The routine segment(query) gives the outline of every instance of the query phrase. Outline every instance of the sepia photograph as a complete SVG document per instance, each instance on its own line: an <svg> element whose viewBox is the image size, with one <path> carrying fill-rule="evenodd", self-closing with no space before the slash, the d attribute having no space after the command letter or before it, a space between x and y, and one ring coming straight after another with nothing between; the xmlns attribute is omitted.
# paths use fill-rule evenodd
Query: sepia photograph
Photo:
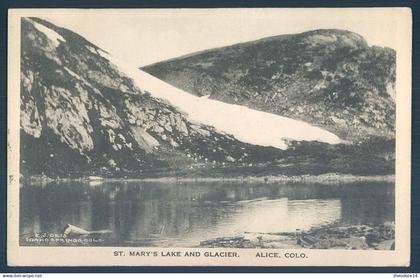
<svg viewBox="0 0 420 278"><path fill-rule="evenodd" d="M165 9L97 10L91 9L9 10L9 110L9 161L9 254L15 264L46 265L110 264L143 265L171 264L176 265L279 265L409 265L410 135L411 15L408 9L391 8L337 9ZM57 254L42 262L36 254ZM82 263L92 252L106 252ZM334 258L323 260L316 251Z"/></svg>

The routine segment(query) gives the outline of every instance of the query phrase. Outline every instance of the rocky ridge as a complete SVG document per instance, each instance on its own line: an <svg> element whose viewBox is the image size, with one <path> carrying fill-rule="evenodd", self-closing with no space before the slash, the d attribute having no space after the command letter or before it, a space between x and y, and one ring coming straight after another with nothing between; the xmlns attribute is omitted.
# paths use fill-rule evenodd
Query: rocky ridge
<svg viewBox="0 0 420 278"><path fill-rule="evenodd" d="M369 46L363 37L355 33L342 30L327 29L311 31L292 35L282 35L196 53L143 67L143 70L171 84L195 95L204 96L230 103L244 105L254 109L270 112L307 122L324 128L347 140L355 142L374 136L391 139L395 137L395 84L396 54L393 49L373 46Z"/></svg>
<svg viewBox="0 0 420 278"><path fill-rule="evenodd" d="M23 18L22 22L21 79L21 169L24 174L39 174L64 176L73 175L91 175L112 176L141 175L162 169L193 168L203 163L218 163L233 161L243 158L252 160L253 154L264 149L277 153L274 148L262 148L242 143L229 135L217 132L214 128L196 123L189 122L185 114L164 101L154 98L148 93L135 86L132 80L106 59L103 50L74 33L37 18Z"/></svg>

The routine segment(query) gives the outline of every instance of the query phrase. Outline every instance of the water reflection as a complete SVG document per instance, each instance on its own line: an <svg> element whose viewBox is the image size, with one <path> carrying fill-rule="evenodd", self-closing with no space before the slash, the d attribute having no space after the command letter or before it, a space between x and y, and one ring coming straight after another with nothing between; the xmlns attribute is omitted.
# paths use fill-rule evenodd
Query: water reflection
<svg viewBox="0 0 420 278"><path fill-rule="evenodd" d="M316 226L337 222L345 224L376 224L394 220L394 184L372 183L361 183L337 185L307 184L237 184L203 183L172 184L156 183L106 183L99 185L92 185L74 182L72 183L53 183L43 186L23 184L20 191L21 238L39 232L60 233L67 224L72 224L88 230L110 229L114 234L103 244L107 245L170 246L195 246L202 240L222 236L231 236L245 232L291 232L297 229L305 230Z"/></svg>

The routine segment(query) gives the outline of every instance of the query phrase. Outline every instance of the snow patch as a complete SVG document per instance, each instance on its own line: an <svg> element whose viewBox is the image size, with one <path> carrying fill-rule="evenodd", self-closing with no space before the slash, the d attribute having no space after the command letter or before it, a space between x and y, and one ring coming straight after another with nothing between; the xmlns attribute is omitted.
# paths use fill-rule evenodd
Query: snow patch
<svg viewBox="0 0 420 278"><path fill-rule="evenodd" d="M82 78L77 74L73 72L73 71L66 67L63 68L70 74L70 75L79 80L82 80Z"/></svg>
<svg viewBox="0 0 420 278"><path fill-rule="evenodd" d="M91 47L92 46L85 45L85 46L91 53L98 54L95 48Z"/></svg>
<svg viewBox="0 0 420 278"><path fill-rule="evenodd" d="M112 60L112 56L111 56L107 53L104 51L100 49L97 49L97 51L101 56L110 61L111 58Z"/></svg>
<svg viewBox="0 0 420 278"><path fill-rule="evenodd" d="M32 20L31 21L33 25L37 30L41 32L47 36L49 40L51 40L54 46L56 47L62 42L66 42L66 41L63 37L53 30L47 27Z"/></svg>
<svg viewBox="0 0 420 278"><path fill-rule="evenodd" d="M103 57L109 60L110 55L101 49L99 48L95 48L91 46L87 45L84 46L92 53L98 55L98 54Z"/></svg>
<svg viewBox="0 0 420 278"><path fill-rule="evenodd" d="M264 146L270 146L282 149L287 149L287 140L306 141L317 141L332 144L337 144L342 142L339 137L332 133L321 128L313 126L304 122L277 115L270 113L259 111L243 106L226 103L204 97L197 97L173 86L147 73L104 53L102 55L119 68L124 73L133 79L137 86L143 90L150 92L152 96L168 101L168 102L186 112L190 121L196 122L214 127L218 130L227 134L233 135L236 139L249 144Z"/></svg>

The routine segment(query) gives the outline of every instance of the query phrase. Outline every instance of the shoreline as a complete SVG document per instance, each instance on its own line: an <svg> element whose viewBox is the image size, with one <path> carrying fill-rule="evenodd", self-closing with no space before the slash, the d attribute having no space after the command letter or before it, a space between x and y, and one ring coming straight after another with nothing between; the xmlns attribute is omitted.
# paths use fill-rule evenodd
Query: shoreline
<svg viewBox="0 0 420 278"><path fill-rule="evenodd" d="M262 183L266 184L281 183L320 183L331 184L339 182L342 183L367 182L395 182L395 175L385 175L361 176L349 174L327 173L328 174L312 175L306 175L290 176L282 175L276 176L272 175L266 176L218 177L164 177L142 178L117 178L95 177L60 178L52 178L45 176L39 176L21 177L21 182L24 181L32 183L68 182L85 182L99 185L103 183L116 182L123 182L127 183L132 182L157 183L170 183L174 184L179 183L205 182L210 183L214 182L229 183Z"/></svg>
<svg viewBox="0 0 420 278"><path fill-rule="evenodd" d="M360 176L345 174L327 173L329 174L314 175L310 175L288 176L284 175L278 176L259 176L237 177L223 177L219 178L209 177L200 177L196 178L186 177L178 177L180 178L172 177L150 178L139 179L139 181L150 182L222 182L261 183L266 183L266 184L282 182L310 183L317 182L329 183L340 182L349 183L361 181L376 181L395 182L395 175ZM132 180L137 182L137 179Z"/></svg>
<svg viewBox="0 0 420 278"><path fill-rule="evenodd" d="M271 233L245 232L239 235L227 237L220 237L207 240L201 241L199 246L203 248L256 248L279 249L327 249L362 250L395 250L395 225L392 221L377 225L344 225L333 224L310 229L306 231L297 231L293 233L289 232Z"/></svg>

